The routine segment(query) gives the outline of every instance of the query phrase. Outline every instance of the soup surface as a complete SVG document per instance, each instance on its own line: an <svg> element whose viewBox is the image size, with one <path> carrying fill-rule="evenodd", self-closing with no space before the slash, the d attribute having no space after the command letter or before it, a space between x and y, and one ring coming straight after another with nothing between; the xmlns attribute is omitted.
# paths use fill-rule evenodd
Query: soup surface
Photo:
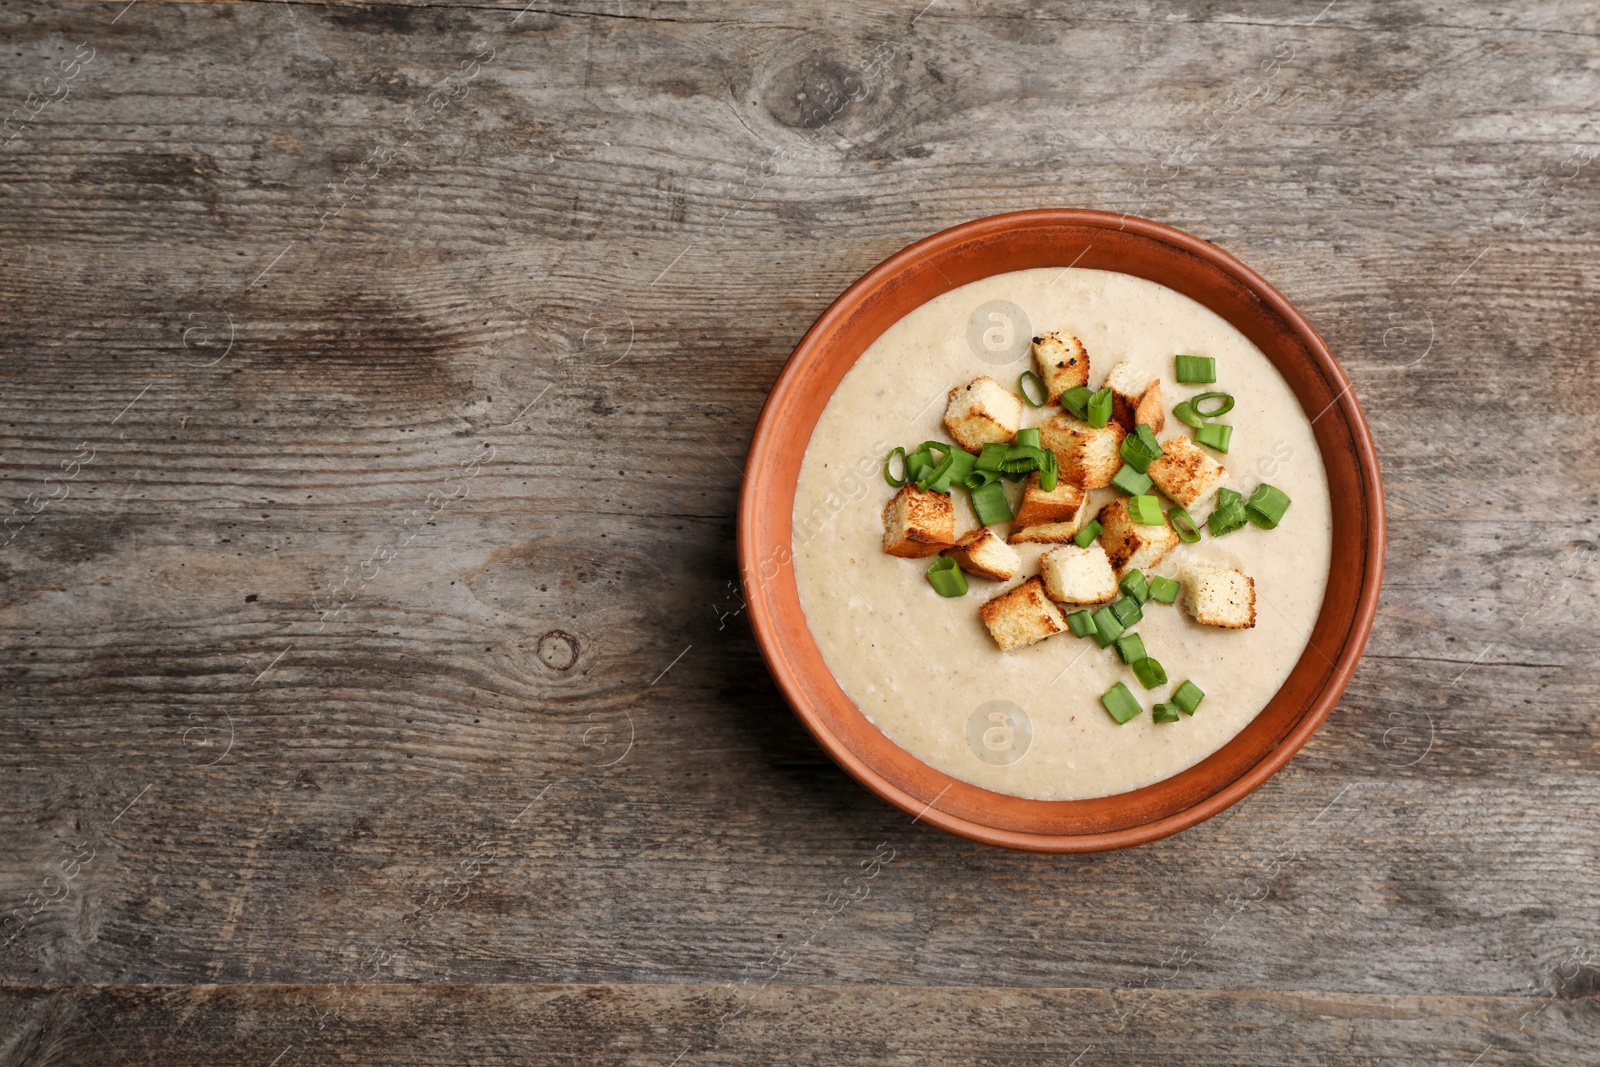
<svg viewBox="0 0 1600 1067"><path fill-rule="evenodd" d="M1277 370L1247 338L1206 307L1157 283L1114 272L1049 268L1000 274L959 288L919 307L886 331L859 359L827 404L805 453L795 502L793 555L799 592L810 630L841 687L874 724L907 752L954 777L999 792L1036 799L1081 799L1130 791L1178 773L1218 750L1263 709L1303 654L1323 598L1332 553L1328 483L1310 420ZM1035 575L1046 545L1018 544L1023 565L1011 582L1000 583L969 575L966 597L942 599L923 576L931 561L891 557L881 549L883 507L894 492L881 475L890 448L950 439L941 424L948 390L986 373L1015 393L1019 374L1031 368L1030 336L1058 328L1078 335L1089 353L1093 389L1116 363L1127 359L1161 378L1168 423L1158 439L1191 432L1170 415L1174 403L1209 389L1233 393L1237 406L1221 420L1234 425L1225 484L1247 495L1264 480L1287 492L1293 504L1276 530L1244 529L1175 549L1152 573L1176 578L1188 562L1237 568L1255 579L1257 623L1252 630L1225 630L1197 624L1180 607L1148 603L1136 632L1167 671L1169 684L1146 691L1111 649L1064 633L1010 652L1001 652L978 617L979 605ZM1149 710L1187 678L1207 694L1197 712L1174 723L1154 723ZM1177 385L1172 357L1180 352L1216 357L1217 384ZM1147 710L1123 726L1111 720L1098 697L1119 680L1127 684ZM964 492L956 492L957 535L978 526ZM1025 409L1023 426L1039 425L1059 408ZM1095 509L1118 493L1105 488L1091 494ZM1189 510L1203 524L1213 497ZM1007 486L1015 507L1022 488Z"/></svg>

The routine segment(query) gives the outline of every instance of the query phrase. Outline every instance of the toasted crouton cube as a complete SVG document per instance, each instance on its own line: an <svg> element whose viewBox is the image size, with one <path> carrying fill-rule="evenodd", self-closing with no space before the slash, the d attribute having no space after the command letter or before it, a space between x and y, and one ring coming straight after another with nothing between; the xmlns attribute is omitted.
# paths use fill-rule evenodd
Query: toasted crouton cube
<svg viewBox="0 0 1600 1067"><path fill-rule="evenodd" d="M1121 465L1120 448L1125 432L1122 426L1113 420L1104 427L1097 429L1067 413L1058 413L1040 426L1042 445L1055 453L1060 478L1085 489L1108 487Z"/></svg>
<svg viewBox="0 0 1600 1067"><path fill-rule="evenodd" d="M1149 424L1152 430L1158 432L1164 427L1164 413L1158 377L1139 370L1130 361L1124 361L1113 368L1105 380L1105 386L1112 389L1113 405L1112 419L1130 433L1142 422Z"/></svg>
<svg viewBox="0 0 1600 1067"><path fill-rule="evenodd" d="M1192 565L1184 569L1182 580L1185 607L1197 622L1207 625L1236 629L1254 628L1256 620L1254 579L1237 570L1212 566Z"/></svg>
<svg viewBox="0 0 1600 1067"><path fill-rule="evenodd" d="M980 617L1003 652L1033 643L1068 629L1065 617L1048 595L1040 578L1036 575L1014 589L987 602L979 610Z"/></svg>
<svg viewBox="0 0 1600 1067"><path fill-rule="evenodd" d="M980 376L964 386L955 387L950 390L943 422L951 437L964 449L973 453L979 453L985 443L1010 441L1020 427L1023 409L1022 401L989 376Z"/></svg>
<svg viewBox="0 0 1600 1067"><path fill-rule="evenodd" d="M1163 454L1150 464L1147 473L1151 480L1163 493L1183 507L1188 508L1220 486L1226 478L1226 468L1199 448L1188 436L1179 435L1162 443Z"/></svg>
<svg viewBox="0 0 1600 1067"><path fill-rule="evenodd" d="M1161 526L1137 524L1133 521L1124 498L1118 498L1105 505L1096 517L1103 527L1099 539L1119 579L1132 569L1147 571L1160 562L1179 542L1179 538L1163 514Z"/></svg>
<svg viewBox="0 0 1600 1067"><path fill-rule="evenodd" d="M1081 529L1088 512L1088 492L1059 476L1055 488L1048 493L1039 488L1039 473L1033 472L1026 483L1021 504L1016 513L1012 531L1008 539L1012 543L1054 543L1068 541Z"/></svg>
<svg viewBox="0 0 1600 1067"><path fill-rule="evenodd" d="M952 557L964 571L997 581L1009 581L1021 566L1020 554L986 526L966 534L951 547L943 550L942 555Z"/></svg>
<svg viewBox="0 0 1600 1067"><path fill-rule="evenodd" d="M1110 561L1103 547L1097 543L1092 543L1085 549L1074 544L1058 546L1040 558L1041 575L1048 595L1056 601L1072 604L1099 604L1114 599L1118 592L1118 583Z"/></svg>
<svg viewBox="0 0 1600 1067"><path fill-rule="evenodd" d="M1090 359L1081 340L1075 336L1061 331L1055 331L1032 338L1032 353L1036 371L1047 392L1047 403L1058 403L1062 394L1071 389L1088 385Z"/></svg>
<svg viewBox="0 0 1600 1067"><path fill-rule="evenodd" d="M936 555L955 541L955 516L953 504L948 494L921 490L909 482L899 490L886 506L883 514L884 524L883 545L885 553L906 558L918 558Z"/></svg>

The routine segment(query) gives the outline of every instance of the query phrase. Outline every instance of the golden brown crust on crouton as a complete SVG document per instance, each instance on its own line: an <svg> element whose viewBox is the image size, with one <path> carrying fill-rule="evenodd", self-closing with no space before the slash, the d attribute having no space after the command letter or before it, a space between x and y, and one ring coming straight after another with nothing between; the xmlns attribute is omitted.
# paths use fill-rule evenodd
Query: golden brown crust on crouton
<svg viewBox="0 0 1600 1067"><path fill-rule="evenodd" d="M1148 570L1160 562L1179 542L1177 535L1165 518L1160 526L1143 525L1134 522L1129 512L1125 498L1118 498L1105 505L1096 517L1103 527L1099 539L1119 579L1131 569Z"/></svg>
<svg viewBox="0 0 1600 1067"><path fill-rule="evenodd" d="M885 553L906 558L921 558L937 554L955 541L955 520L953 503L947 494L921 490L909 483L900 489L885 507L883 515L884 524L883 545Z"/></svg>
<svg viewBox="0 0 1600 1067"><path fill-rule="evenodd" d="M1188 436L1178 435L1162 443L1163 454L1150 464L1147 473L1155 485L1167 496L1185 508L1191 506L1221 484L1226 474L1226 468L1200 449Z"/></svg>
<svg viewBox="0 0 1600 1067"><path fill-rule="evenodd" d="M1088 494L1079 486L1058 477L1056 487L1048 493L1040 489L1040 474L1034 471L1029 477L1025 485L1022 501L1015 515L1015 524L1022 527L1045 523L1060 523L1072 521L1082 509Z"/></svg>
<svg viewBox="0 0 1600 1067"><path fill-rule="evenodd" d="M1047 594L1041 579L1036 575L1014 589L987 602L979 610L980 617L1002 651L1008 651L1065 631L1068 627L1064 616Z"/></svg>
<svg viewBox="0 0 1600 1067"><path fill-rule="evenodd" d="M1106 427L1097 429L1065 412L1053 416L1040 426L1041 444L1056 454L1059 478L1085 489L1108 487L1121 464L1120 448L1125 432L1121 425L1112 420Z"/></svg>
<svg viewBox="0 0 1600 1067"><path fill-rule="evenodd" d="M1256 624L1255 590L1253 578L1234 569L1193 564L1185 570L1182 579L1184 605L1194 619L1202 624L1231 629L1252 629Z"/></svg>
<svg viewBox="0 0 1600 1067"><path fill-rule="evenodd" d="M1152 432L1159 433L1165 426L1165 411L1160 383L1158 378L1140 398L1132 413L1133 424L1129 429L1136 429L1139 424L1148 424Z"/></svg>
<svg viewBox="0 0 1600 1067"><path fill-rule="evenodd" d="M990 527L981 527L963 536L952 546L943 550L941 554L955 559L960 567L970 573L996 581L1009 581L1022 563L1016 551L998 537Z"/></svg>
<svg viewBox="0 0 1600 1067"><path fill-rule="evenodd" d="M1104 547L1092 542L1087 548L1071 545L1063 545L1047 552L1040 559L1041 575L1048 595L1058 602L1080 605L1104 603L1115 598L1118 592L1117 580Z"/></svg>
<svg viewBox="0 0 1600 1067"><path fill-rule="evenodd" d="M1058 403L1062 394L1071 389L1087 385L1090 365L1089 355L1080 339L1064 331L1053 331L1033 338L1032 351L1036 372L1046 389L1048 403Z"/></svg>
<svg viewBox="0 0 1600 1067"><path fill-rule="evenodd" d="M1124 361L1112 368L1105 381L1105 387L1111 388L1113 401L1112 420L1128 432L1135 430L1138 423L1137 412L1143 399L1153 389L1158 390L1155 404L1159 406L1159 378L1140 371L1130 361Z"/></svg>
<svg viewBox="0 0 1600 1067"><path fill-rule="evenodd" d="M949 391L943 424L950 436L964 449L975 454L980 452L985 443L1011 441L1021 424L1022 402L991 377L981 376L963 386L954 387Z"/></svg>

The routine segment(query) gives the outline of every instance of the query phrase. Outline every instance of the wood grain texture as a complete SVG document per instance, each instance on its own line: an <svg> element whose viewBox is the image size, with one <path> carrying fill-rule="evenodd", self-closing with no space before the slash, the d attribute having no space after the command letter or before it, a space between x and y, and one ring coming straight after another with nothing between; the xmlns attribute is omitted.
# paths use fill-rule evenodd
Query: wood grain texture
<svg viewBox="0 0 1600 1067"><path fill-rule="evenodd" d="M1594 373L1600 16L1574 0L1503 9L1411 3L915 3L409 5L17 3L1 7L0 104L38 111L0 139L0 907L0 1063L15 1063L835 1063L1600 1064L1600 698L1595 656L1600 387ZM1381 450L1389 509L1389 570L1370 649L1340 707L1287 770L1222 817L1136 852L1082 857L1019 856L947 838L878 803L826 760L773 690L739 608L732 526L744 449L767 389L802 332L848 282L916 237L976 216L1055 203L1145 214L1223 244L1297 302L1348 370Z"/></svg>

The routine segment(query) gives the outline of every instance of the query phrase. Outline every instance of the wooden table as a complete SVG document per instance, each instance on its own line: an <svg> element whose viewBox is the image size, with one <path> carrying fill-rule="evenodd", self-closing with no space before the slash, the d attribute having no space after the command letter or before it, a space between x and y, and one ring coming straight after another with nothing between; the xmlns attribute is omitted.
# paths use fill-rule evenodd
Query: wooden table
<svg viewBox="0 0 1600 1067"><path fill-rule="evenodd" d="M1212 1064L1600 1064L1600 822L1596 575L1599 19L1592 4L1202 3L621 4L586 5L7 4L4 14L3 305L4 682L0 737L0 1060L7 1064ZM857 275L915 238L969 218L1045 204L1142 213L1215 240L1274 281L1319 327L1354 379L1383 457L1390 521L1386 587L1370 649L1340 708L1286 770L1225 815L1146 849L1074 858L1014 854L945 837L879 802L825 759L773 689L741 611L732 538L743 451L766 392L808 323Z"/></svg>

